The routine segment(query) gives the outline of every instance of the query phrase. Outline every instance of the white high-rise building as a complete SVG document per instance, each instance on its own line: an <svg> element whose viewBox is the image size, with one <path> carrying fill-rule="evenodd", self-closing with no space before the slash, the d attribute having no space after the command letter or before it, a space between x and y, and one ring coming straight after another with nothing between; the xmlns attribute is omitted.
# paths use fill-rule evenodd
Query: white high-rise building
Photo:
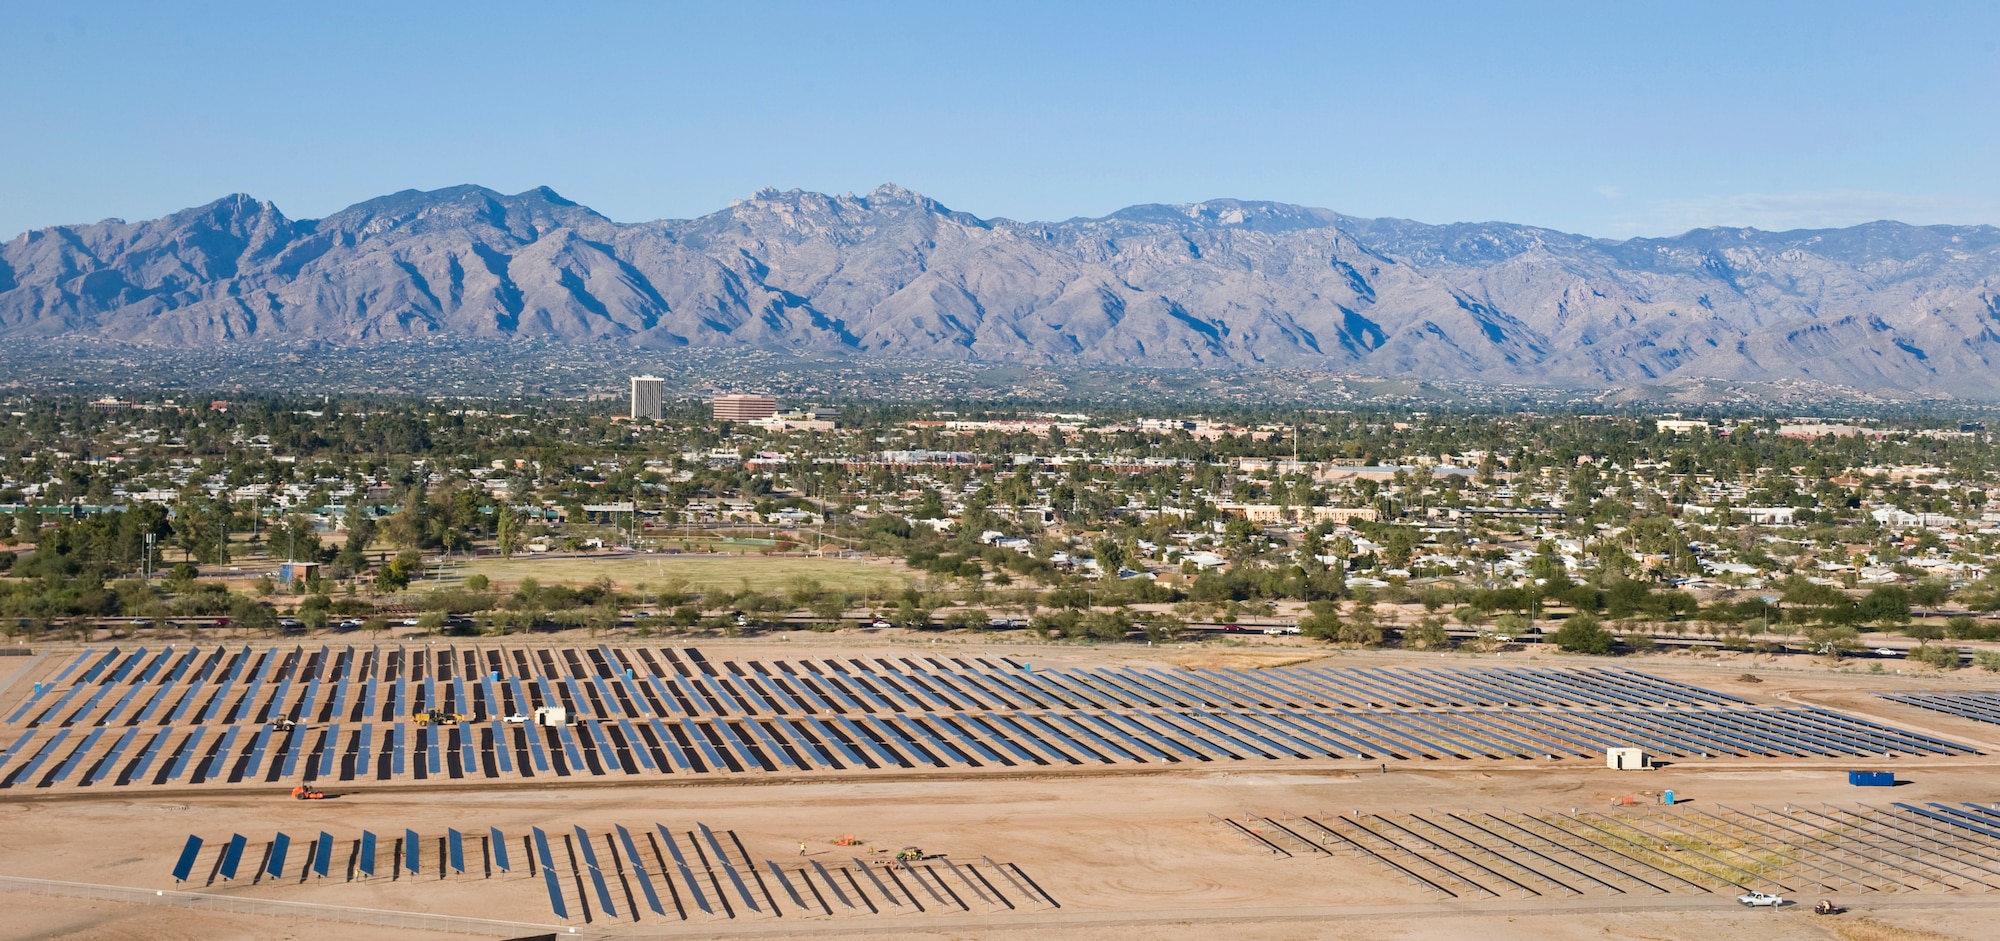
<svg viewBox="0 0 2000 941"><path fill-rule="evenodd" d="M631 377L631 410L630 417L634 420L646 418L658 421L664 417L663 378L647 375Z"/></svg>

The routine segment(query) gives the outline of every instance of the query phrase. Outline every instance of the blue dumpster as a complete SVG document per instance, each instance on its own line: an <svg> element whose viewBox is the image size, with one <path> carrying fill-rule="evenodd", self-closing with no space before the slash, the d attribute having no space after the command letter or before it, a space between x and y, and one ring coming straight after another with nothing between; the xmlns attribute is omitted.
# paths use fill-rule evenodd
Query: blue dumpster
<svg viewBox="0 0 2000 941"><path fill-rule="evenodd" d="M1891 787L1896 784L1894 772L1864 771L1848 771L1849 785L1869 787Z"/></svg>

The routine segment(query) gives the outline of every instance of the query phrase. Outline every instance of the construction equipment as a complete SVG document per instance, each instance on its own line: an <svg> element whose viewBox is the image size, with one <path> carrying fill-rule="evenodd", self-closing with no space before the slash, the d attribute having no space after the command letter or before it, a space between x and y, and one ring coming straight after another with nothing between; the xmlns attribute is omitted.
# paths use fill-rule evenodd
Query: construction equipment
<svg viewBox="0 0 2000 941"><path fill-rule="evenodd" d="M924 860L928 857L921 848L916 846L906 846L896 854L895 859L899 862L911 862Z"/></svg>
<svg viewBox="0 0 2000 941"><path fill-rule="evenodd" d="M291 796L297 800L320 800L325 798L324 792L300 783L292 789Z"/></svg>
<svg viewBox="0 0 2000 941"><path fill-rule="evenodd" d="M447 712L442 709L433 708L413 715L413 721L418 725L470 722L475 718L471 715Z"/></svg>
<svg viewBox="0 0 2000 941"><path fill-rule="evenodd" d="M278 732L287 732L291 731L296 727L297 723L288 717L280 716L269 723L272 730Z"/></svg>
<svg viewBox="0 0 2000 941"><path fill-rule="evenodd" d="M1816 904L1813 910L1814 914L1819 915L1835 915L1844 913L1846 909L1827 899L1821 899Z"/></svg>

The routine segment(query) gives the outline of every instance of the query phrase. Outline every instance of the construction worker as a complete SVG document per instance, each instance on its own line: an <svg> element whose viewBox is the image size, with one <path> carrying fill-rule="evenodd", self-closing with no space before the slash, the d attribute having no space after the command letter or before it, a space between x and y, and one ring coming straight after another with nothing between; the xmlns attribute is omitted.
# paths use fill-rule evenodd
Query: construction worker
<svg viewBox="0 0 2000 941"><path fill-rule="evenodd" d="M802 858L807 855L807 845L804 841L799 844L799 854Z"/></svg>

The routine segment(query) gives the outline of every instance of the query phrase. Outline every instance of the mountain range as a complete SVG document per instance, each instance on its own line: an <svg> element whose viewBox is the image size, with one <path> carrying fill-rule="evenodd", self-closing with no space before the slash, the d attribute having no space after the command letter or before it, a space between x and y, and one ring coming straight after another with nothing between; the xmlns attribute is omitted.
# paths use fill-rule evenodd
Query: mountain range
<svg viewBox="0 0 2000 941"><path fill-rule="evenodd" d="M1047 223L976 217L891 184L860 196L765 190L700 219L619 224L544 187L511 196L473 185L378 197L317 220L291 220L270 203L239 194L148 222L107 221L32 230L0 246L0 337L13 344L40 338L87 337L174 348L316 340L357 348L418 336L629 344L648 350L755 348L1042 364L1220 368L1279 366L1348 374L1610 389L1678 380L1807 381L1845 388L1984 400L2000 398L2000 228L1877 223L1827 230L1698 229L1676 237L1608 240L1507 223L1431 225L1277 203L1231 200L1131 207L1103 217Z"/></svg>

